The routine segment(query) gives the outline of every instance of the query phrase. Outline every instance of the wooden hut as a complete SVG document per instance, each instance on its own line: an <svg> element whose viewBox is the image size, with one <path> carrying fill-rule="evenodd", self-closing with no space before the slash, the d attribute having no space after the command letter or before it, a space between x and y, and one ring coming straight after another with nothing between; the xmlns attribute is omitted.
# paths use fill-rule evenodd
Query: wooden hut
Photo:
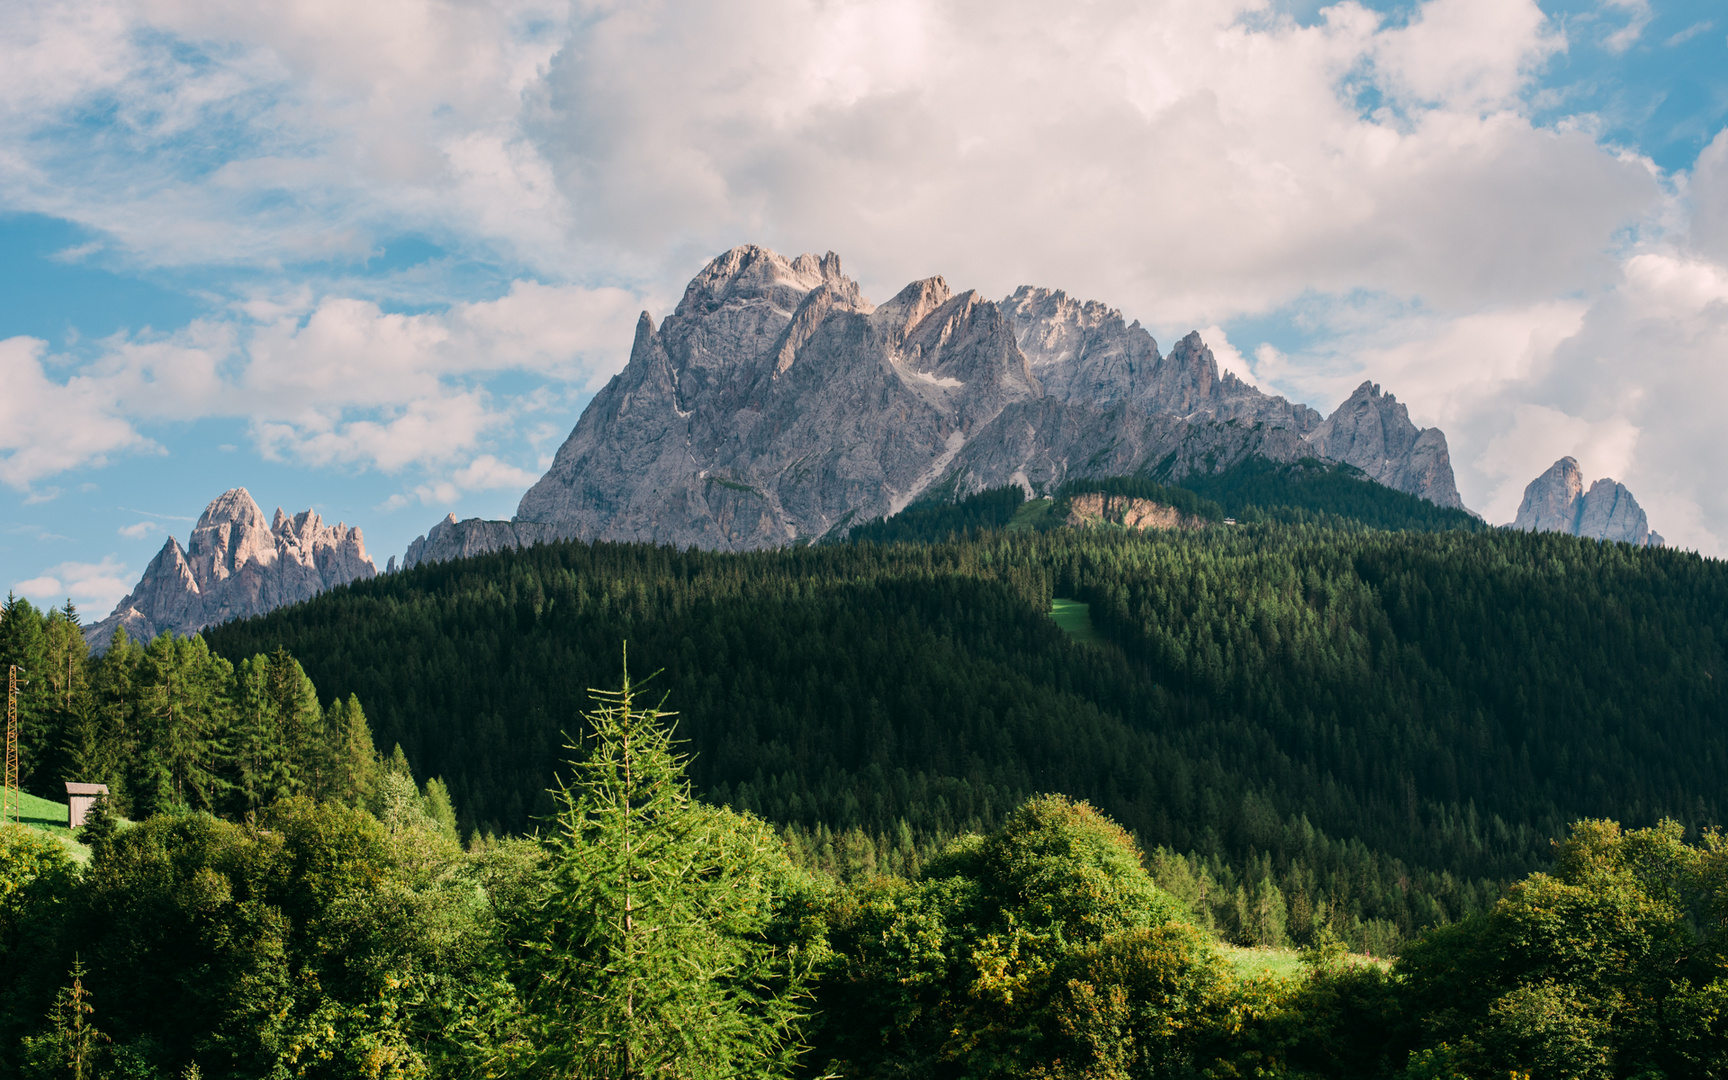
<svg viewBox="0 0 1728 1080"><path fill-rule="evenodd" d="M95 784L66 782L65 787L69 799L70 827L76 829L83 827L88 812L97 800L107 797L109 790L107 784Z"/></svg>

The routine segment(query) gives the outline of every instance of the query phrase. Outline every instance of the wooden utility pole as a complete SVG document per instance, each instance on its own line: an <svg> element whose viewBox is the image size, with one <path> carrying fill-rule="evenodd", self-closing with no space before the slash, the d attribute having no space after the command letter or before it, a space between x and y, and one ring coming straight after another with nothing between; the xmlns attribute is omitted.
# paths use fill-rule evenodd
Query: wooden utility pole
<svg viewBox="0 0 1728 1080"><path fill-rule="evenodd" d="M21 823L21 801L19 793L19 765L17 707L18 665L9 665L7 710L6 751L4 789L0 794L0 824L4 824L9 814L12 821Z"/></svg>

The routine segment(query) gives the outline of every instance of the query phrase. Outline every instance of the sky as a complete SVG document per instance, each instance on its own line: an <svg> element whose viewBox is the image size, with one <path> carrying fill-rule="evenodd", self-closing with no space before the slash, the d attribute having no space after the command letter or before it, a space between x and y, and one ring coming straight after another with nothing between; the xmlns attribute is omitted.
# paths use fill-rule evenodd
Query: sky
<svg viewBox="0 0 1728 1080"><path fill-rule="evenodd" d="M1463 500L1494 523L1511 521L1526 483L1563 455L1627 485L1671 544L1723 557L1728 535L1728 7L1704 0L1440 0L1322 5L1311 0L878 0L367 0L13 0L0 7L0 583L41 604L71 599L90 621L108 613L171 534L182 542L206 502L241 485L263 505L360 526L379 566L445 515L509 517L598 388L625 363L638 312L664 317L706 260L740 242L791 253L833 251L875 301L931 273L994 298L1030 283L1105 302L1146 325L1164 347L1197 328L1225 366L1264 388L1329 412L1365 379L1398 396L1417 423L1445 430Z"/></svg>

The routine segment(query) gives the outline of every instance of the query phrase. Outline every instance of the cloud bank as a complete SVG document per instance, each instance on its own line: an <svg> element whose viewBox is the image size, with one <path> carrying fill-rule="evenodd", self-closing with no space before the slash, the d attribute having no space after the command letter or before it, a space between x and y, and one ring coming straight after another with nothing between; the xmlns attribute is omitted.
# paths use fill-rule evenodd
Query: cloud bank
<svg viewBox="0 0 1728 1080"><path fill-rule="evenodd" d="M1509 520L1524 483L1565 452L1630 485L1671 540L1721 554L1728 539L1728 501L1715 474L1728 381L1723 349L1728 328L1728 131L1678 174L1598 138L1592 115L1567 115L1544 75L1567 50L1646 48L1649 4L1605 5L1581 39L1528 0L1427 0L1397 18L1345 1L1300 21L1266 0L847 2L843 0L459 3L387 0L360 8L315 0L246 5L160 0L130 3L21 2L0 17L0 194L7 206L70 218L105 236L110 257L135 266L236 271L216 315L163 335L125 335L81 360L59 360L38 341L0 342L0 361L32 387L21 413L48 403L77 419L68 446L0 443L0 480L17 487L157 446L152 424L207 414L248 417L258 453L311 465L409 473L396 498L434 501L529 475L500 450L501 433L533 427L555 443L575 417L555 413L622 363L636 306L663 304L709 256L744 240L793 251L837 249L876 299L931 272L997 297L1024 283L1048 284L1119 306L1169 340L1195 326L1266 386L1329 409L1364 377L1395 391L1420 422L1446 427L1465 500L1494 520ZM429 236L457 263L484 264L503 285L477 300L454 271L417 280L418 313L403 313L364 266L393 236Z"/></svg>

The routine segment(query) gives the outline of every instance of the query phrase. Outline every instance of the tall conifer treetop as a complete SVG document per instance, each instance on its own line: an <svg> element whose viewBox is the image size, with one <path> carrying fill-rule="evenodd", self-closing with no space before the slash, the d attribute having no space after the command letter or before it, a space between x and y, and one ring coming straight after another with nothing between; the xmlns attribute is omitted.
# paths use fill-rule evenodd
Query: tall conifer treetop
<svg viewBox="0 0 1728 1080"><path fill-rule="evenodd" d="M773 927L795 876L782 844L753 816L707 806L692 799L682 756L675 753L669 714L658 706L642 708L627 669L619 690L591 690L596 707L585 715L587 748L575 745L574 780L557 788L558 811L547 839L547 883L522 935L531 959L522 987L537 1047L535 1075L562 1077L721 1077L786 1075L798 1051L810 949L778 943Z"/></svg>

